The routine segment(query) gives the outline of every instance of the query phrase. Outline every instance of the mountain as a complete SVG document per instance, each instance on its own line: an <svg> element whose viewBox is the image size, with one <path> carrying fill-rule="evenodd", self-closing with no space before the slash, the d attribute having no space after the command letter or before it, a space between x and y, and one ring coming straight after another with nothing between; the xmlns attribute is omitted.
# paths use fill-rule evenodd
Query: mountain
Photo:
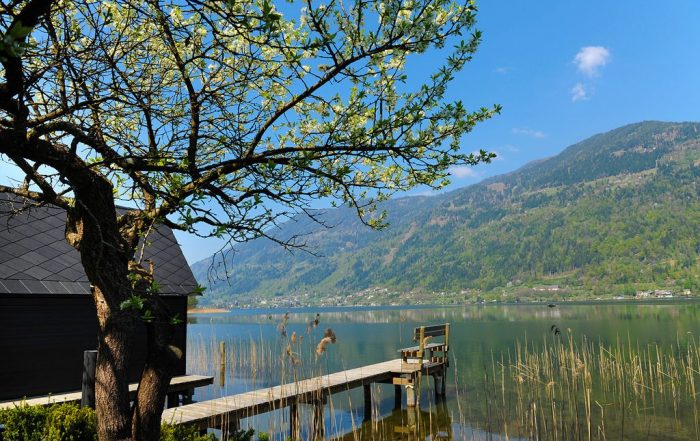
<svg viewBox="0 0 700 441"><path fill-rule="evenodd" d="M376 232L362 225L348 207L324 211L321 219L333 228L323 228L304 216L284 224L276 234L285 237L302 234L312 254L301 251L288 252L269 240L261 239L241 245L234 255L195 263L192 268L199 282L209 287L204 299L216 303L275 301L348 303L360 302L396 303L418 301L438 301L440 295L452 302L492 297L511 299L523 297L607 296L657 288L700 291L700 187L700 123L641 122L600 134L564 149L559 155L529 164L516 171L438 196L398 198L384 203L390 227ZM221 280L226 268L228 281L216 280L215 273Z"/></svg>

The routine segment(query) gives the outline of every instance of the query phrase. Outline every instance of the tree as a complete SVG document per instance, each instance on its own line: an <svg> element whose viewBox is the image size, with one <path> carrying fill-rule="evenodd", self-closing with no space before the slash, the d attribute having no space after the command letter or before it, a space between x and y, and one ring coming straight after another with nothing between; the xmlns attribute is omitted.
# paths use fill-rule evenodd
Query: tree
<svg viewBox="0 0 700 441"><path fill-rule="evenodd" d="M460 137L501 109L497 106L469 111L459 102L444 101L447 85L473 54L482 36L476 31L459 41L475 24L475 6L443 0L409 0L287 3L279 7L268 0L217 1L191 0L110 1L21 0L2 4L0 55L4 79L0 87L0 153L26 176L18 185L0 187L35 204L52 204L66 210L67 218L66 240L78 250L91 285L99 323L96 403L99 440L157 439L171 365L183 352L170 344L171 316L158 298L151 270L140 261L139 247L157 223L202 236L226 236L230 243L268 235L270 227L306 209L311 200L322 198L353 206L364 222L377 227L383 218L372 214L374 206L392 194L418 185L445 186L449 167L490 161L492 153L462 154ZM126 372L134 322L146 318L148 333L148 356L134 404L129 403ZM408 56L436 49L446 52L445 45L455 45L441 66L421 84L406 76ZM304 246L294 238L279 243L289 247ZM118 215L116 202L135 207Z"/></svg>

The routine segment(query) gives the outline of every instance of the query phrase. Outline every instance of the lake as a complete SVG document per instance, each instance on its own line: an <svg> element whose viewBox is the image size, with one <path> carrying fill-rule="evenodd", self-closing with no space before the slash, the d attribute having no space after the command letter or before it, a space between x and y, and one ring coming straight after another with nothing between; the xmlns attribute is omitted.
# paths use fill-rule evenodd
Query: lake
<svg viewBox="0 0 700 441"><path fill-rule="evenodd" d="M363 390L334 395L326 409L327 435L347 439L611 439L687 440L700 438L699 416L695 381L700 381L700 354L695 345L695 334L700 331L700 301L672 300L657 302L613 302L585 304L531 305L473 305L461 307L436 307L316 308L284 310L239 310L223 314L192 314L188 319L188 373L215 375L215 385L196 391L198 401L397 358L397 348L410 346L413 327L450 322L450 361L445 402L433 399L431 381L424 381L420 411L394 410L393 386L376 386L373 421L363 423ZM284 438L288 430L285 412L274 412L241 421L243 425ZM319 356L314 352L326 328L331 328L338 339ZM219 344L222 340L226 345L226 368L220 369Z"/></svg>

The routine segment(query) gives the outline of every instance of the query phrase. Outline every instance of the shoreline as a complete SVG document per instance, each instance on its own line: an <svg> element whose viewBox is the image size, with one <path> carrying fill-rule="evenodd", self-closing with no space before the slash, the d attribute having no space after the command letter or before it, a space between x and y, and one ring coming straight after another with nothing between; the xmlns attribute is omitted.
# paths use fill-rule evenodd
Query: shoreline
<svg viewBox="0 0 700 441"><path fill-rule="evenodd" d="M229 313L230 311L229 309L219 308L192 308L194 309L189 309L187 310L187 314L212 314L225 313Z"/></svg>
<svg viewBox="0 0 700 441"><path fill-rule="evenodd" d="M694 302L700 302L700 296L680 297L661 298L589 299L515 302L496 302L445 304L436 303L432 304L386 304L324 305L286 306L251 307L246 305L229 309L219 308L205 308L194 310L188 310L188 313L197 313L208 314L233 312L236 314L265 313L281 314L285 312L295 311L300 312L335 311L352 310L356 311L365 310L397 310L472 307L517 306L522 307L547 307L551 304L555 306L598 305L643 304L660 304Z"/></svg>

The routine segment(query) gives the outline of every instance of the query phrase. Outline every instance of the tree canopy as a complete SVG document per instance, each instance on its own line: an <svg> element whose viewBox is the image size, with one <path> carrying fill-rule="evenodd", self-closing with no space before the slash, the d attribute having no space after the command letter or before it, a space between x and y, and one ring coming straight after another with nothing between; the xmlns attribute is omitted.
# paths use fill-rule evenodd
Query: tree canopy
<svg viewBox="0 0 700 441"><path fill-rule="evenodd" d="M23 187L25 196L67 206L72 189L58 163L88 168L113 184L115 198L136 202L148 222L165 220L172 227L208 236L231 232L237 241L261 234L282 215L305 209L313 198L333 198L360 208L416 185L444 186L447 168L454 163L472 164L490 157L484 152L466 155L460 152L460 138L478 122L491 116L498 107L470 112L459 102L444 102L447 84L475 51L481 36L475 31L464 41L452 40L474 26L475 6L442 0L403 1L307 2L278 5L265 1L81 2L56 2L34 32L20 15L40 2L29 2L18 16L9 6L1 18L6 30L2 55L6 81L1 102L6 117L1 123L6 130L24 128L26 142L43 141L47 151L7 147L2 151L25 172L31 185ZM409 55L455 44L446 62L419 86L407 79L405 68ZM34 183L42 194L30 191Z"/></svg>
<svg viewBox="0 0 700 441"><path fill-rule="evenodd" d="M420 185L445 186L450 165L486 162L494 156L488 152L462 153L460 139L477 124L500 110L499 106L469 110L461 103L445 101L448 84L474 53L482 36L472 29L475 22L475 4L441 0L302 1L279 4L266 0L77 1L59 0L20 0L0 3L0 155L24 173L23 182L0 188L39 204L53 204L67 210L66 240L78 250L91 286L99 323L96 397L99 439L157 439L172 359L182 356L182 350L169 344L170 316L161 308L152 283L152 269L142 266L139 245L158 223L203 236L226 236L233 242L267 235L271 226L299 212L308 211L310 201L321 198L354 207L367 224L381 224L381 217L371 217L366 209L396 192ZM148 354L135 402L130 405L126 375L136 322L147 315ZM406 74L410 56L432 50L445 54L444 63L421 81ZM125 200L132 209L117 213L116 204ZM283 245L299 246L293 239Z"/></svg>

